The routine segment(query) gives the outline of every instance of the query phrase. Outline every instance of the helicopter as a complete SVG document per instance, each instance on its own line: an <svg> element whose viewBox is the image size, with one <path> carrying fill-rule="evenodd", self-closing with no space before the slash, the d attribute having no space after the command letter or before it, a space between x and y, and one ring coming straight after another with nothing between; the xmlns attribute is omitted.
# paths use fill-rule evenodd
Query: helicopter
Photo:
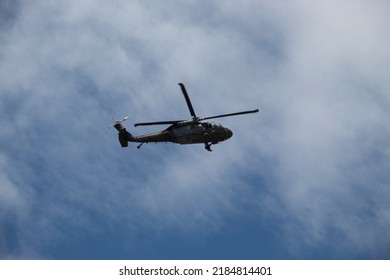
<svg viewBox="0 0 390 280"><path fill-rule="evenodd" d="M118 121L114 121L113 127L118 131L119 140L121 147L128 147L128 142L135 142L140 143L137 147L139 150L143 144L152 142L156 143L163 142L170 142L180 144L204 144L205 149L211 152L211 145L215 145L232 137L233 133L230 129L224 127L220 124L212 122L205 122L205 120L254 113L260 112L258 109L252 110L213 116L204 118L199 118L195 112L185 87L183 83L178 83L180 87L185 99L192 118L188 120L181 120L163 121L149 122L135 123L134 126L170 125L169 127L162 131L136 136L134 136L126 130L126 128L121 124L128 119L128 116Z"/></svg>

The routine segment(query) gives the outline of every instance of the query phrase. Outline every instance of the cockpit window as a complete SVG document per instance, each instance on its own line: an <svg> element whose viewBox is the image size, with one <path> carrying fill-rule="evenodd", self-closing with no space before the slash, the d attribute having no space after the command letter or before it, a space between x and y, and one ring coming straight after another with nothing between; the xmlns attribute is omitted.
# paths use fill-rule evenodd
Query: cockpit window
<svg viewBox="0 0 390 280"><path fill-rule="evenodd" d="M218 123L210 123L207 122L203 123L200 125L207 129L218 129L222 127L222 125Z"/></svg>

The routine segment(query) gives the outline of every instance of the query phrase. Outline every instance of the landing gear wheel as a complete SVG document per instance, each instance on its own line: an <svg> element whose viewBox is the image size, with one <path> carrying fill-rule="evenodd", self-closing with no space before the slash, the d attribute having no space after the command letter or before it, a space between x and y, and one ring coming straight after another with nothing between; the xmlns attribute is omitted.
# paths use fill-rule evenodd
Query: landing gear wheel
<svg viewBox="0 0 390 280"><path fill-rule="evenodd" d="M207 143L205 143L205 149L209 151L209 152L213 151L211 149L211 144Z"/></svg>

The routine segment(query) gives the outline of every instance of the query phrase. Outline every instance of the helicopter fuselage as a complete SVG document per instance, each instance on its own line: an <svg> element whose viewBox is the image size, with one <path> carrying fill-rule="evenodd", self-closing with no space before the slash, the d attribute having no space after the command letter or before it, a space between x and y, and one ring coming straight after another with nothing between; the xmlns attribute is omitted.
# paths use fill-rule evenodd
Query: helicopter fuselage
<svg viewBox="0 0 390 280"><path fill-rule="evenodd" d="M184 144L209 143L216 144L231 138L233 134L231 130L222 126L222 125L215 123L205 122L199 123L183 122L181 123L177 123L170 126L166 129L162 131L138 136L134 136L128 137L128 141L131 142L150 143L151 142L171 142L179 144Z"/></svg>
<svg viewBox="0 0 390 280"><path fill-rule="evenodd" d="M255 113L259 111L258 109L248 111L244 111L202 118L197 117L196 115L185 87L182 83L178 83L181 89L185 99L192 118L189 120L177 120L137 123L133 126L162 125L170 124L169 127L162 131L136 136L131 135L121 123L129 118L127 117L119 121L115 121L113 126L119 131L119 141L122 147L127 147L129 142L135 142L142 143L136 147L139 148L145 143L156 142L171 142L179 144L192 144L203 143L206 150L211 151L210 146L226 140L232 137L233 133L230 129L226 128L219 124L212 122L204 122L204 120Z"/></svg>

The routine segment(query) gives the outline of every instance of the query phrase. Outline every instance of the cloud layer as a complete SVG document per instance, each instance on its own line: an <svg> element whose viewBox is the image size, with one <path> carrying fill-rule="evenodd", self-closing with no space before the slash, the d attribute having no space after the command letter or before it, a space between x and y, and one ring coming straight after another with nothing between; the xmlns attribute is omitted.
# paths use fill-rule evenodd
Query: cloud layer
<svg viewBox="0 0 390 280"><path fill-rule="evenodd" d="M390 62L386 1L343 1L319 1L314 5L301 0L291 4L262 1L244 1L239 7L234 1L153 1L116 1L101 1L20 1L14 6L5 1L0 38L0 98L2 131L0 141L0 258L110 258L165 257L155 249L170 238L209 243L226 238L234 232L249 237L253 231L265 233L249 240L255 243L246 256L257 258L388 258L390 246L389 169L389 82L387 78ZM233 139L214 148L214 153L207 153L202 146L144 145L140 151L132 147L120 149L115 132L107 130L110 115L119 118L129 114L128 126L134 135L160 128L131 129L131 122L171 119L190 116L176 82L185 82L197 114L202 117L260 107L260 114L219 120L234 131ZM271 238L280 252L276 253L263 241ZM71 253L71 246L80 246L76 253ZM175 256L193 257L190 253ZM141 245L147 251L137 252Z"/></svg>

